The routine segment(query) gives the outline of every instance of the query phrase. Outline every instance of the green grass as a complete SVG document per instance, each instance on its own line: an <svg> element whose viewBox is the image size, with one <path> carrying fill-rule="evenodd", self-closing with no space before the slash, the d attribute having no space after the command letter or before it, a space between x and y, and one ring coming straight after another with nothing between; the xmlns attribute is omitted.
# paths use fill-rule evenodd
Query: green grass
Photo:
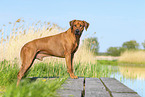
<svg viewBox="0 0 145 97"><path fill-rule="evenodd" d="M114 66L118 65L118 61L116 60L97 60L97 64L109 65L113 65Z"/></svg>
<svg viewBox="0 0 145 97"><path fill-rule="evenodd" d="M17 87L16 88L16 84L13 84L6 88L6 92L4 93L4 97L54 97L59 94L56 93L56 89L57 89L63 84L66 79L67 78L56 78L58 79L50 80L46 80L48 81L43 80L39 80L37 81L31 82L28 80L26 80L20 83L21 84Z"/></svg>
<svg viewBox="0 0 145 97"><path fill-rule="evenodd" d="M6 86L7 86L13 83L13 81L14 83L17 78L18 68L16 63L13 64L13 67L9 62L5 60L1 62L0 65L1 69L0 70L0 86L3 86L1 87Z"/></svg>
<svg viewBox="0 0 145 97"><path fill-rule="evenodd" d="M40 63L34 64L34 67L33 65L31 69L30 69L28 74L27 77L63 77L66 73L67 71L64 64L57 63L53 63L49 62L51 63Z"/></svg>
<svg viewBox="0 0 145 97"><path fill-rule="evenodd" d="M57 79L51 80L48 79L47 81L43 80L34 81L26 80L26 78L23 78L23 79L18 87L16 87L17 75L18 70L19 70L16 63L11 64L10 65L8 61L4 61L0 63L1 67L0 73L1 77L0 78L0 84L1 88L0 89L4 89L3 93L0 94L1 95L5 97L50 97L50 96L52 97L57 95L56 91L65 81L69 76L69 75L67 72L67 70L65 64L56 63L52 62L48 63L40 63L34 64L25 77L47 77L53 77ZM96 78L103 77L109 77L111 73L111 69L108 68L108 66L106 66L99 64L98 65L94 64L84 64L79 63L79 64L74 65L75 76L76 75L80 77L98 77Z"/></svg>
<svg viewBox="0 0 145 97"><path fill-rule="evenodd" d="M104 65L118 66L127 66L140 67L145 67L145 64L144 66L145 63L135 63L136 62L132 63L126 62L121 62L117 60L97 60L97 64Z"/></svg>

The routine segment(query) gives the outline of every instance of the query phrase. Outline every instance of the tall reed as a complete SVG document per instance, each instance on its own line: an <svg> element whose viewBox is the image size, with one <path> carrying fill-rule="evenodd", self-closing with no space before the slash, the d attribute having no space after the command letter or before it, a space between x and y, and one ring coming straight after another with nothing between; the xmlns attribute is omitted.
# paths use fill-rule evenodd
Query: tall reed
<svg viewBox="0 0 145 97"><path fill-rule="evenodd" d="M145 51L141 50L134 50L130 51L125 51L125 52L120 55L122 56L120 56L118 61L121 62L132 64L145 64Z"/></svg>
<svg viewBox="0 0 145 97"><path fill-rule="evenodd" d="M19 54L20 56L20 51L23 45L28 42L37 38L39 38L56 34L64 31L66 29L64 29L60 27L56 24L52 24L49 22L45 22L39 21L27 24L23 19L19 19L13 23L9 22L9 25L11 25L10 29L4 30L6 26L5 24L2 29L0 31L1 31L0 34L1 38L0 43L0 52L1 56L0 57L0 61L7 60L14 61L12 60L17 59L17 60L20 65L20 59ZM80 47L76 54L75 55L75 63L79 63L81 62L83 64L94 62L95 62L95 60L93 55L90 51L89 52L85 46L80 46ZM50 57L48 58L44 58L46 59L42 62L49 62L53 61L58 62L65 62L64 59L59 59ZM6 33L8 33L7 37L6 34ZM40 61L35 61L38 62Z"/></svg>

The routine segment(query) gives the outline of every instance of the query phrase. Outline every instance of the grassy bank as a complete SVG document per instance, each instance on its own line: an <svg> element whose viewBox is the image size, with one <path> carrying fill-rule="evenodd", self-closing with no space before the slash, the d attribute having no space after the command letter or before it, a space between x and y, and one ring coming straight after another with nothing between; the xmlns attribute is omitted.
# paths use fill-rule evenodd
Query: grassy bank
<svg viewBox="0 0 145 97"><path fill-rule="evenodd" d="M6 88L6 92L2 95L5 97L56 97L56 95L58 95L56 92L57 89L63 84L66 79L67 78L56 78L58 79L49 80L45 81L47 80L38 80L34 82L29 82L31 81L24 79L26 80L22 82L21 81L20 86L16 87L16 84L13 84L7 87Z"/></svg>
<svg viewBox="0 0 145 97"><path fill-rule="evenodd" d="M116 60L109 60L114 58L110 56L108 57L104 56L98 57L98 56L96 57L100 59L96 61L98 62L97 63L101 64L110 65L118 65L133 66L145 66L145 51L143 50L126 50L125 52L120 55L122 56L117 57Z"/></svg>
<svg viewBox="0 0 145 97"><path fill-rule="evenodd" d="M111 65L114 66L118 65L118 61L116 60L97 60L97 64L107 65Z"/></svg>
<svg viewBox="0 0 145 97"><path fill-rule="evenodd" d="M1 67L2 67L0 73L1 77L0 82L1 89L3 89L2 93L0 94L3 95L5 97L26 97L44 97L55 96L57 95L56 91L64 82L69 76L69 75L67 72L67 70L65 64L60 64L44 63L40 63L34 64L27 75L24 77L53 77L57 79L51 80L44 80L34 81L30 82L29 80L22 80L19 87L16 87L16 83L18 68L16 63L13 64L13 65L6 61L5 61L0 63ZM74 69L76 75L80 77L109 77L111 73L111 70L106 66L99 65L93 64L86 64L84 65L80 63L81 64L75 64Z"/></svg>

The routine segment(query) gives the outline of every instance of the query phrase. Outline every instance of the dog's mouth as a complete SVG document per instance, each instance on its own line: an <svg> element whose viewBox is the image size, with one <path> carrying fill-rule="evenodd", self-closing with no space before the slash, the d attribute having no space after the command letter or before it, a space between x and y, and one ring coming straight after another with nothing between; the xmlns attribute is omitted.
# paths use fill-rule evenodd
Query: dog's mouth
<svg viewBox="0 0 145 97"><path fill-rule="evenodd" d="M80 33L75 33L75 35L80 35Z"/></svg>

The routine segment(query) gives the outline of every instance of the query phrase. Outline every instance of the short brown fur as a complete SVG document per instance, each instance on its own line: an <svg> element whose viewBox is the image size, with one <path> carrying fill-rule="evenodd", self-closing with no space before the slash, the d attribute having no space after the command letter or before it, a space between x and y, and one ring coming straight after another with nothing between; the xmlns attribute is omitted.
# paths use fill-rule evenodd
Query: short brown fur
<svg viewBox="0 0 145 97"><path fill-rule="evenodd" d="M89 25L90 24L85 21L75 20L71 20L73 21L70 21L70 28L66 31L62 33L51 36L46 37L42 38L36 39L25 44L22 48L20 54L21 59L22 63L20 70L18 73L17 79L17 85L18 85L21 79L31 66L32 65L34 60L37 59L42 61L44 57L53 56L64 58L66 59L67 71L70 75L70 77L74 79L78 78L78 77L74 75L73 70L73 60L74 54L77 50L78 48L81 35L85 27L86 31Z"/></svg>

